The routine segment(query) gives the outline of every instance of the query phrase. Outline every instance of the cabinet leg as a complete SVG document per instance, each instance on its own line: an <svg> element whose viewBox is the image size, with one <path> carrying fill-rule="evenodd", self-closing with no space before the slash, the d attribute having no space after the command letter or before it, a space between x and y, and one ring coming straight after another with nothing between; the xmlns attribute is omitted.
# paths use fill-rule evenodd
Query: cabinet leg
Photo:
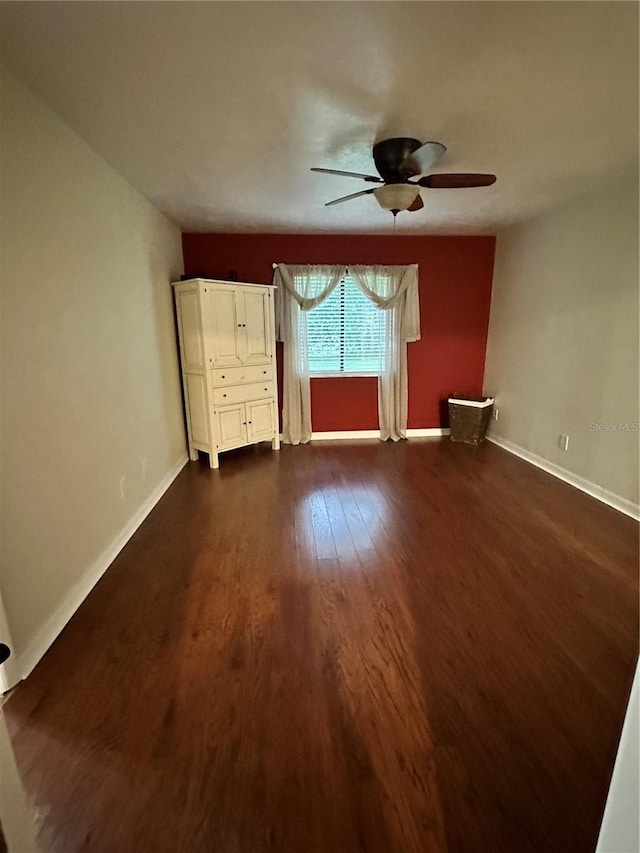
<svg viewBox="0 0 640 853"><path fill-rule="evenodd" d="M276 433L272 441L272 449L275 450L279 450L280 448L280 440L279 435L276 431Z"/></svg>
<svg viewBox="0 0 640 853"><path fill-rule="evenodd" d="M188 451L189 459L192 461L197 461L199 457L198 455L198 451L192 447L190 446Z"/></svg>
<svg viewBox="0 0 640 853"><path fill-rule="evenodd" d="M219 469L219 461L218 454L214 452L209 452L210 466L211 469Z"/></svg>

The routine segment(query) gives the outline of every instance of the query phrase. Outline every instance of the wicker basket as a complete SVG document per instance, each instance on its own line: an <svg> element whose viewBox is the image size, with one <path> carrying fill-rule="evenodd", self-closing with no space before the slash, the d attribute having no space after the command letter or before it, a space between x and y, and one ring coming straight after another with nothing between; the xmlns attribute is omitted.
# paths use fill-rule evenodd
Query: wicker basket
<svg viewBox="0 0 640 853"><path fill-rule="evenodd" d="M472 397L461 398L453 397L448 399L450 434L451 441L475 445L480 444L485 438L489 422L492 416L494 399L485 397L478 398Z"/></svg>

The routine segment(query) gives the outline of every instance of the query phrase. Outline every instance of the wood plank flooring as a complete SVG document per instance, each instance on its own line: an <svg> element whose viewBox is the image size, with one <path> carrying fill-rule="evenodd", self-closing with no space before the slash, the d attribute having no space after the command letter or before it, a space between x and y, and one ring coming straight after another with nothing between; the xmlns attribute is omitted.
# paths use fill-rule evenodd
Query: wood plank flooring
<svg viewBox="0 0 640 853"><path fill-rule="evenodd" d="M490 444L477 448L436 440L400 442L331 442L273 452L263 445L224 455L218 473L199 462L188 466L132 539L35 671L11 696L4 710L29 801L41 820L40 842L45 853L362 853L593 853L635 664L638 641L638 524Z"/></svg>

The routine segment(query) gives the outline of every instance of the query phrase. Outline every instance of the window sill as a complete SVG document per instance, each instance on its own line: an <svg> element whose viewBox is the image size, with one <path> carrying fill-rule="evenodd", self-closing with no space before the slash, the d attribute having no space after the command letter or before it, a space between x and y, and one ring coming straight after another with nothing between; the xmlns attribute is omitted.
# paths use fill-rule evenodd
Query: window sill
<svg viewBox="0 0 640 853"><path fill-rule="evenodd" d="M312 372L306 374L310 379L321 378L377 378L383 374L379 373L371 373L359 372L355 373L347 372L332 372L334 373L327 372L319 373Z"/></svg>

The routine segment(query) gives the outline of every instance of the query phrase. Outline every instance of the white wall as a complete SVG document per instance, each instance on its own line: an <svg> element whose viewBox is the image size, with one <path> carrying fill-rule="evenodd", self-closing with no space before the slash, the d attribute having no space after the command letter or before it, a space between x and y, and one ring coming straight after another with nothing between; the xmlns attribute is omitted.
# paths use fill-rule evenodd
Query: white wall
<svg viewBox="0 0 640 853"><path fill-rule="evenodd" d="M5 662L0 665L0 693L3 693L16 683L20 678L20 674L17 668L15 656L12 652ZM12 650L14 645L4 608L1 589L0 590L0 642Z"/></svg>
<svg viewBox="0 0 640 853"><path fill-rule="evenodd" d="M628 709L626 715L606 806L596 853L637 853L640 849L640 805L640 689L638 668L636 668Z"/></svg>
<svg viewBox="0 0 640 853"><path fill-rule="evenodd" d="M34 820L32 804L26 794L18 768L4 717L0 709L0 808L1 828L9 853L41 853L42 847L37 843L38 823Z"/></svg>
<svg viewBox="0 0 640 853"><path fill-rule="evenodd" d="M1 242L2 421L2 596L18 659L27 670L37 660L186 457L170 282L183 272L180 231L167 220L6 69L2 71L2 121L0 234ZM124 498L120 492L121 477L126 477Z"/></svg>
<svg viewBox="0 0 640 853"><path fill-rule="evenodd" d="M638 383L638 178L633 174L628 180L498 234L485 377L485 392L495 394L500 419L493 426L492 434L565 469L633 505L638 505L638 431ZM628 424L630 430L593 431L592 424ZM558 448L559 434L570 435L568 452Z"/></svg>

